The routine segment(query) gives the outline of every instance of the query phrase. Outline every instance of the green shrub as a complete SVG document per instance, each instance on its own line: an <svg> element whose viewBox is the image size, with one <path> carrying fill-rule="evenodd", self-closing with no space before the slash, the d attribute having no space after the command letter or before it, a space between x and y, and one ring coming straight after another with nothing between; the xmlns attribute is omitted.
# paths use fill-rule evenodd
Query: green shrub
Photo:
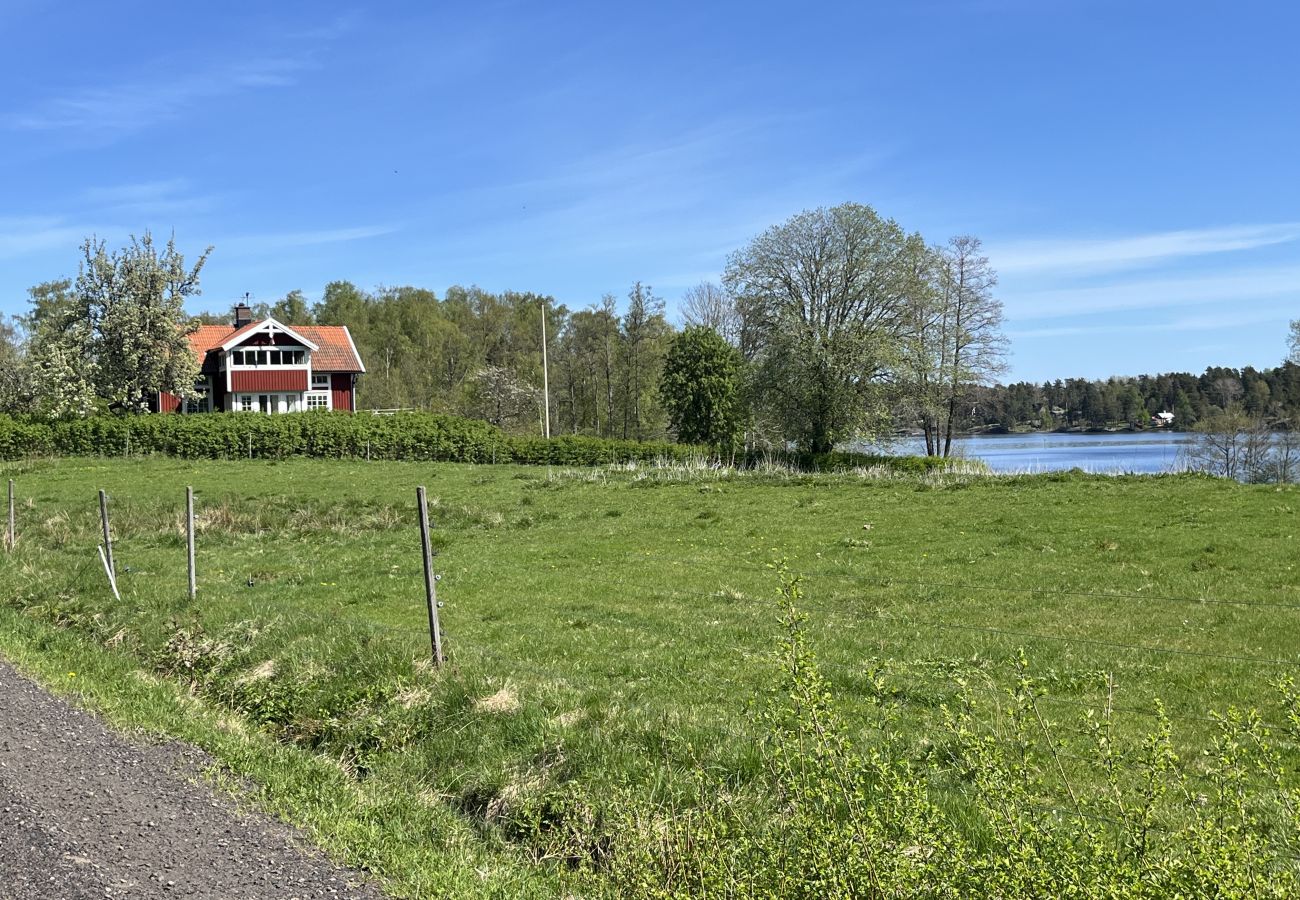
<svg viewBox="0 0 1300 900"><path fill-rule="evenodd" d="M55 452L52 428L46 423L0 415L0 458L11 459L34 456L49 455Z"/></svg>

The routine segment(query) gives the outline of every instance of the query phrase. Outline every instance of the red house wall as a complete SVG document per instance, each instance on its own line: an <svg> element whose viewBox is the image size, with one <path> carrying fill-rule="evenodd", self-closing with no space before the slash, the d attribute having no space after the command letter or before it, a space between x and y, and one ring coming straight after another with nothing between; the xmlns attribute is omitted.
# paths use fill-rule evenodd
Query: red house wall
<svg viewBox="0 0 1300 900"><path fill-rule="evenodd" d="M308 386L306 369L299 370L265 371L231 371L231 392L284 391L306 391Z"/></svg>
<svg viewBox="0 0 1300 900"><path fill-rule="evenodd" d="M353 375L345 373L334 373L331 377L332 409L340 411L355 411L353 392Z"/></svg>
<svg viewBox="0 0 1300 900"><path fill-rule="evenodd" d="M181 402L179 397L167 392L159 392L158 401L159 412L164 413L174 413L179 411Z"/></svg>

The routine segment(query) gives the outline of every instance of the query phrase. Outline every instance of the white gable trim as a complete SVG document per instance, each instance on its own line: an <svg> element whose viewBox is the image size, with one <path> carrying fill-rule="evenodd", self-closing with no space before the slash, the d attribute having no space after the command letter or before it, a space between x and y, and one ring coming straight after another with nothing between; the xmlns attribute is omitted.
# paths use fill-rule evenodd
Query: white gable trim
<svg viewBox="0 0 1300 900"><path fill-rule="evenodd" d="M282 333L295 340L312 351L318 351L320 347L299 334L289 327L272 318L266 318L255 327L238 333L221 345L221 351L228 351L244 342L253 335L261 333L270 335L278 332Z"/></svg>
<svg viewBox="0 0 1300 900"><path fill-rule="evenodd" d="M366 369L357 349L349 328L345 325L343 329L354 356L360 369L360 373L365 373Z"/></svg>

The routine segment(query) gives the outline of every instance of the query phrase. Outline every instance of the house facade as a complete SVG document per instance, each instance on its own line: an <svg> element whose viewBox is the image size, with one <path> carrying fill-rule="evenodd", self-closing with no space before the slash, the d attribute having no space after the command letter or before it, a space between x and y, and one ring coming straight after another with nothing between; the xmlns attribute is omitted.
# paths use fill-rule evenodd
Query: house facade
<svg viewBox="0 0 1300 900"><path fill-rule="evenodd" d="M158 392L154 410L161 412L184 412L237 411L273 414L318 410L355 410L356 379L366 371L346 326L290 326L270 318L253 321L248 307L242 304L235 307L232 325L203 325L187 337L200 365L195 397L184 400L166 392Z"/></svg>

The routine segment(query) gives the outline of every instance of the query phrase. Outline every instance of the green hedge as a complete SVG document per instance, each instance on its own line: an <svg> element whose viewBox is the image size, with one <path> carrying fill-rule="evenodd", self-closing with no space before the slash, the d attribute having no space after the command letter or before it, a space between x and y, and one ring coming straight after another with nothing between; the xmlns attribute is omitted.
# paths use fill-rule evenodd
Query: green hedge
<svg viewBox="0 0 1300 900"><path fill-rule="evenodd" d="M674 462L684 462L711 457L710 448L661 442L644 442L577 436L564 436L549 439L532 437L510 439L513 461L519 463L582 466L590 466L632 462L651 462L663 460Z"/></svg>
<svg viewBox="0 0 1300 900"><path fill-rule="evenodd" d="M102 416L51 423L0 416L0 456L9 459L39 455L76 456L97 455L114 456L160 454L189 458L281 458L299 456L326 458L369 457L376 459L480 462L511 461L510 441L501 431L481 421L426 414L378 416L315 412L281 416L260 416L249 414Z"/></svg>
<svg viewBox="0 0 1300 900"><path fill-rule="evenodd" d="M713 457L709 448L662 442L642 442L574 436L552 438L512 437L486 422L428 413L405 413L381 416L335 412L312 412L291 415L263 416L246 413L191 415L102 416L50 423L34 419L0 415L0 459L14 459L38 456L118 456L159 454L187 458L229 459L234 458L278 459L287 457L350 458L546 465L591 466L631 462L691 462ZM911 472L923 472L944 467L943 459L875 456L839 452L814 456L791 453L756 452L736 457L735 464L753 466L767 461L788 464L809 472L879 465Z"/></svg>

